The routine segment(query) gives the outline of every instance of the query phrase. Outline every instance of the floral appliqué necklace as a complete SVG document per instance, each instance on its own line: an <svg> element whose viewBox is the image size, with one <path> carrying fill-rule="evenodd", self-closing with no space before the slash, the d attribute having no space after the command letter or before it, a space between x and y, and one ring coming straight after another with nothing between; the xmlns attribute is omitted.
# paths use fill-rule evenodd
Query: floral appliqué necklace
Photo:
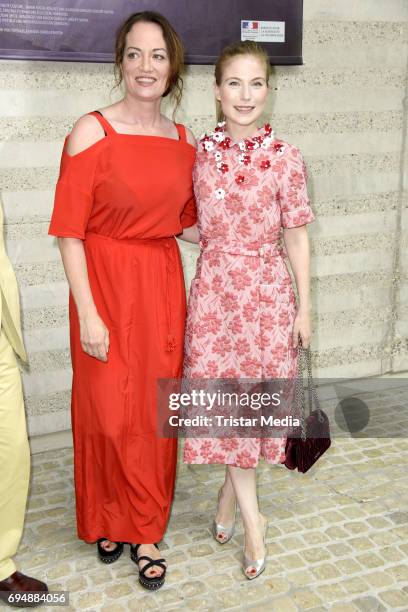
<svg viewBox="0 0 408 612"><path fill-rule="evenodd" d="M263 127L263 135L260 134L249 138L245 138L238 143L239 151L240 149L239 163L244 166L248 166L252 164L251 152L260 148L268 150L273 142L272 149L276 155L281 156L284 151L284 144L279 142L274 142L274 133L269 123L266 123ZM229 165L224 160L221 150L225 151L233 147L232 140L225 132L226 121L218 123L213 132L208 135L205 134L200 140L201 145L204 151L210 153L214 152L214 158L216 163L217 171L221 174L226 174L229 170ZM271 166L271 161L268 159L264 159L259 163L259 168L264 171L268 170ZM235 181L238 185L242 185L245 181L245 175L238 172L235 176ZM216 198L220 200L225 197L225 190L220 188L215 191Z"/></svg>

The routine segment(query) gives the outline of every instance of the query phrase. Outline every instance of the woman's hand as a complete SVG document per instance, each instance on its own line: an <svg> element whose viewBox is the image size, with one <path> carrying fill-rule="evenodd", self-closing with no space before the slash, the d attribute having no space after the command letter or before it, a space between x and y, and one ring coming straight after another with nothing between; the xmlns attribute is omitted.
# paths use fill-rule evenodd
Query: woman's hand
<svg viewBox="0 0 408 612"><path fill-rule="evenodd" d="M299 343L299 335L300 335L302 347L305 348L309 348L311 336L311 324L309 311L300 309L298 311L294 321L292 338L292 342L293 348L298 347Z"/></svg>
<svg viewBox="0 0 408 612"><path fill-rule="evenodd" d="M109 349L109 331L97 313L92 313L80 318L80 334L81 346L85 353L102 361L107 362L107 357Z"/></svg>
<svg viewBox="0 0 408 612"><path fill-rule="evenodd" d="M82 239L66 237L59 237L58 241L66 274L76 306L80 324L80 340L83 351L89 355L107 363L108 360L107 354L109 350L109 331L98 314L93 298L89 282L86 258Z"/></svg>

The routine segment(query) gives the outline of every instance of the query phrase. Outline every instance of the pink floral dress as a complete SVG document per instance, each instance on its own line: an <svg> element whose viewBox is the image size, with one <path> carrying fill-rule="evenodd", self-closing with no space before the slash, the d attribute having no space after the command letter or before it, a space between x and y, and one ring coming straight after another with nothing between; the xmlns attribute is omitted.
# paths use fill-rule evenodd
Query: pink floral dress
<svg viewBox="0 0 408 612"><path fill-rule="evenodd" d="M191 284L186 325L184 378L293 378L296 372L297 350L291 347L291 338L296 309L296 300L285 259L286 253L282 245L281 228L292 228L312 222L315 218L309 204L306 169L300 150L293 145L275 138L271 127L267 124L260 128L255 136L234 144L225 131L225 123L220 123L211 134L200 138L194 170L194 187L197 204L201 251L198 259L196 275ZM285 460L286 437L260 438L200 438L186 437L183 458L185 463L199 464L220 463L246 468L257 466L260 454L269 463L279 463Z"/></svg>

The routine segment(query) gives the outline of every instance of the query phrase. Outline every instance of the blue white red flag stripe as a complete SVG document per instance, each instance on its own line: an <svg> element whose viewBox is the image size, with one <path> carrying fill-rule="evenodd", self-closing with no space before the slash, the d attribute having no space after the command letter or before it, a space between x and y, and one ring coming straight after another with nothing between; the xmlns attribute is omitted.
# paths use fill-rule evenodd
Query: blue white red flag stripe
<svg viewBox="0 0 408 612"><path fill-rule="evenodd" d="M244 21L242 25L243 29L258 29L259 22L255 21Z"/></svg>

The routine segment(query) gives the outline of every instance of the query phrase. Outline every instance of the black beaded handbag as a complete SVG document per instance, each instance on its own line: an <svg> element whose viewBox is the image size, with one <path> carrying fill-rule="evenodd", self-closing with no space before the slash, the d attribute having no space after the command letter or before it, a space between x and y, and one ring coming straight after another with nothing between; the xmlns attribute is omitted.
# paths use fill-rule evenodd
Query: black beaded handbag
<svg viewBox="0 0 408 612"><path fill-rule="evenodd" d="M288 436L286 444L286 455L284 464L288 469L293 470L297 468L299 472L305 473L331 445L329 419L321 408L312 376L311 358L310 349L306 349L299 345L298 352L297 373L295 385L295 393L296 417L300 417L300 428L297 432L297 437ZM307 371L307 383L309 414L305 417L305 397L303 377L305 366ZM313 401L316 408L312 410Z"/></svg>

